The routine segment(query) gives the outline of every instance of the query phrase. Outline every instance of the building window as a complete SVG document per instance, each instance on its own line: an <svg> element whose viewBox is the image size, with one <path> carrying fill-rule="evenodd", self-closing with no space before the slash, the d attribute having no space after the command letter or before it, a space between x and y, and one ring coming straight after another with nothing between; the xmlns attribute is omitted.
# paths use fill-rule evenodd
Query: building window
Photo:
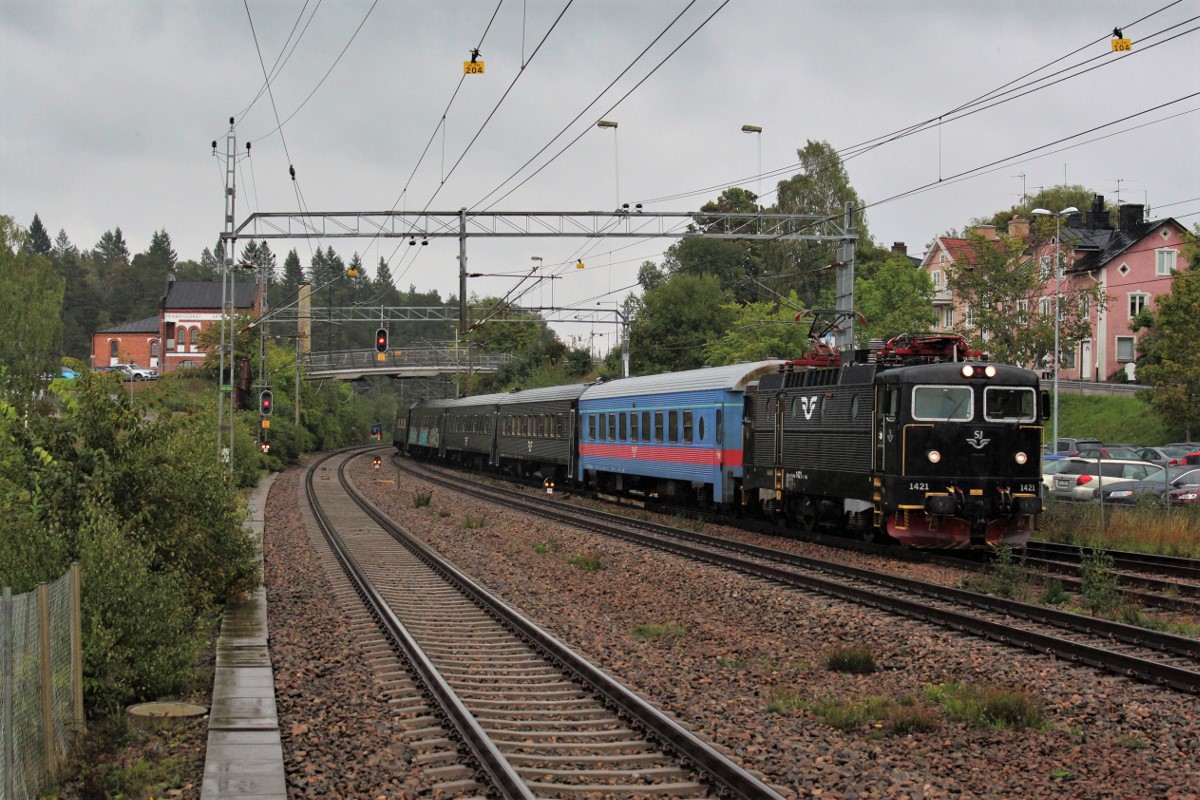
<svg viewBox="0 0 1200 800"><path fill-rule="evenodd" d="M1081 293L1079 297L1080 313L1083 318L1087 318L1090 317L1090 296L1085 293Z"/></svg>
<svg viewBox="0 0 1200 800"><path fill-rule="evenodd" d="M1144 293L1129 293L1129 318L1132 319L1147 308L1149 300L1149 295Z"/></svg>
<svg viewBox="0 0 1200 800"><path fill-rule="evenodd" d="M1116 336L1116 360L1121 363L1133 362L1135 358L1135 338L1131 336Z"/></svg>
<svg viewBox="0 0 1200 800"><path fill-rule="evenodd" d="M1039 306L1041 316L1046 317L1050 316L1052 313L1051 302L1051 298L1041 298Z"/></svg>
<svg viewBox="0 0 1200 800"><path fill-rule="evenodd" d="M1019 324L1024 325L1028 322L1029 303L1028 299L1022 298L1017 301L1017 319Z"/></svg>
<svg viewBox="0 0 1200 800"><path fill-rule="evenodd" d="M191 352L197 352L198 336L199 327L194 327L189 330L189 340Z"/></svg>
<svg viewBox="0 0 1200 800"><path fill-rule="evenodd" d="M111 340L109 344L109 357L114 360L118 359L119 355L118 351L119 347L119 342L115 340Z"/></svg>
<svg viewBox="0 0 1200 800"><path fill-rule="evenodd" d="M1155 251L1156 261L1156 276L1169 276L1176 268L1177 251L1170 249L1164 249Z"/></svg>
<svg viewBox="0 0 1200 800"><path fill-rule="evenodd" d="M1050 255L1046 254L1039 257L1040 276L1042 281L1047 281L1051 276L1051 267L1052 259Z"/></svg>
<svg viewBox="0 0 1200 800"><path fill-rule="evenodd" d="M1076 342L1073 346L1063 346L1060 350L1060 359L1062 363L1062 368L1070 370L1076 368L1076 352L1078 346Z"/></svg>
<svg viewBox="0 0 1200 800"><path fill-rule="evenodd" d="M943 309L943 327L948 329L953 327L954 323L954 309L951 307L947 307Z"/></svg>
<svg viewBox="0 0 1200 800"><path fill-rule="evenodd" d="M159 340L151 340L150 353L151 358L159 358Z"/></svg>
<svg viewBox="0 0 1200 800"><path fill-rule="evenodd" d="M965 311L965 324L970 327L975 327L975 317L973 307L972 305L967 305Z"/></svg>
<svg viewBox="0 0 1200 800"><path fill-rule="evenodd" d="M177 330L178 336L176 348L177 352L186 352L186 347L187 329L180 326Z"/></svg>
<svg viewBox="0 0 1200 800"><path fill-rule="evenodd" d="M932 270L932 278L935 289L940 289L942 286L942 274L941 270Z"/></svg>

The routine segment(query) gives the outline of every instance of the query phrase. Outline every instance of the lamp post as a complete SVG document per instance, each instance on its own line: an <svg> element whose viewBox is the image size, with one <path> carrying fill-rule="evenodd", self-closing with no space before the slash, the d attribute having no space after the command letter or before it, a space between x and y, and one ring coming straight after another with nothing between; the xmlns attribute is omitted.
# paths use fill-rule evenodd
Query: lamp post
<svg viewBox="0 0 1200 800"><path fill-rule="evenodd" d="M758 153L756 203L761 195L761 178L762 174L761 163L761 139L762 127L760 126L746 124L742 126L741 130L746 133L751 133L756 134L758 149Z"/></svg>
<svg viewBox="0 0 1200 800"><path fill-rule="evenodd" d="M614 135L614 154L616 198L616 208L620 209L619 172L619 163L617 139L617 135L618 122L604 119L597 121L597 127L602 128L612 128Z"/></svg>
<svg viewBox="0 0 1200 800"><path fill-rule="evenodd" d="M1061 221L1063 217L1078 212L1076 207L1067 207L1056 214L1046 209L1033 209L1031 213L1038 216L1055 216L1056 226L1054 268L1055 283L1054 288L1054 335L1053 388L1053 452L1057 455L1059 434L1058 427L1060 347L1060 303L1059 299L1061 274L1060 254L1061 238Z"/></svg>

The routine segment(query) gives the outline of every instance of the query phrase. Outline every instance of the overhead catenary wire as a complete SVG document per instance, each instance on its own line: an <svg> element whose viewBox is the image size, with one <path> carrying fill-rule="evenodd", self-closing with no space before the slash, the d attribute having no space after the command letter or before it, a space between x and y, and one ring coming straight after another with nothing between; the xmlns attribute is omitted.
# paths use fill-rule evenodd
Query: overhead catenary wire
<svg viewBox="0 0 1200 800"><path fill-rule="evenodd" d="M1035 88L1016 96L1006 98L982 107L977 107L986 102L1003 89L1013 92L1025 88L1035 86L1048 78L1039 78L1012 89L1007 89L1013 84L1046 69L1050 66L1103 40L1097 39L1024 75L974 99L938 115L839 149L836 155L844 162L884 144L895 142L936 125L956 120L1003 104L1086 73L1081 72ZM803 162L798 162L766 172L693 190L640 200L645 204L655 204L707 194L758 179L779 177L795 170ZM1119 64L1129 57L1142 55L1153 48L1194 32L1198 29L1192 28L1163 41L1142 47L1116 59L1100 56L1108 59L1101 66ZM1149 39L1200 18L1194 17L1148 35ZM1153 13L1123 27L1129 28L1153 15ZM1155 12L1160 13L1180 1L1176 0ZM1100 67L1091 67L1087 72Z"/></svg>

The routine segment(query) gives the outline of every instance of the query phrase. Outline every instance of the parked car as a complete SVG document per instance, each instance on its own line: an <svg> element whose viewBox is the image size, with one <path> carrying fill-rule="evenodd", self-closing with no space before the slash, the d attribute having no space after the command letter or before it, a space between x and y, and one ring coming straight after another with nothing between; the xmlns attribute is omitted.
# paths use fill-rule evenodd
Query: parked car
<svg viewBox="0 0 1200 800"><path fill-rule="evenodd" d="M1170 466L1176 464L1191 451L1185 447L1167 445L1160 447L1142 447L1139 452L1139 457L1147 461L1165 466Z"/></svg>
<svg viewBox="0 0 1200 800"><path fill-rule="evenodd" d="M1200 505L1200 484L1195 484L1170 490L1166 496L1170 507L1190 507Z"/></svg>
<svg viewBox="0 0 1200 800"><path fill-rule="evenodd" d="M1092 438L1058 438L1050 450L1051 454L1064 455L1077 455L1081 447L1097 447L1101 445L1100 440Z"/></svg>
<svg viewBox="0 0 1200 800"><path fill-rule="evenodd" d="M158 372L156 369L144 367L134 364L118 364L99 368L97 371L106 374L117 374L121 376L122 380L129 381L136 381L153 380L158 378Z"/></svg>
<svg viewBox="0 0 1200 800"><path fill-rule="evenodd" d="M1144 480L1132 481L1119 481L1104 485L1097 490L1093 490L1093 496L1098 499L1102 498L1103 502L1121 505L1135 505L1148 496L1160 500L1172 490L1191 485L1200 484L1200 467L1171 466L1166 468L1165 472Z"/></svg>
<svg viewBox="0 0 1200 800"><path fill-rule="evenodd" d="M1140 460L1073 459L1071 464L1054 476L1051 494L1056 500L1079 501L1087 501L1093 499L1095 488L1120 481L1138 481L1155 477L1162 478L1163 467Z"/></svg>
<svg viewBox="0 0 1200 800"><path fill-rule="evenodd" d="M1139 452L1139 448L1135 446L1110 444L1081 446L1075 455L1088 458L1135 460L1142 460Z"/></svg>
<svg viewBox="0 0 1200 800"><path fill-rule="evenodd" d="M1044 488L1043 496L1048 496L1052 490L1052 485L1053 477L1076 461L1073 457L1050 455L1043 456L1043 476L1042 481Z"/></svg>

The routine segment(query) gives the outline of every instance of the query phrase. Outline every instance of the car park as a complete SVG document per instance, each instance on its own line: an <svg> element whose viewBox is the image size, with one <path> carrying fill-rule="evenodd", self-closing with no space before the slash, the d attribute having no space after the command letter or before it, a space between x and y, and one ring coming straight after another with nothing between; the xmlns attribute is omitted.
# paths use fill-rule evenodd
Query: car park
<svg viewBox="0 0 1200 800"><path fill-rule="evenodd" d="M1170 466L1178 463L1191 451L1186 447L1168 445L1159 447L1144 447L1139 450L1139 457L1144 460L1164 466Z"/></svg>
<svg viewBox="0 0 1200 800"><path fill-rule="evenodd" d="M1161 502L1163 497L1173 490L1200 483L1200 467L1172 466L1166 468L1165 472L1144 480L1132 481L1119 481L1104 485L1098 490L1093 490L1093 496L1107 504L1124 505L1135 505L1147 498L1153 498Z"/></svg>
<svg viewBox="0 0 1200 800"><path fill-rule="evenodd" d="M1163 467L1139 460L1083 459L1074 459L1072 463L1053 477L1051 493L1055 500L1078 501L1087 501L1093 499L1095 489L1120 481L1142 480L1155 477L1162 478Z"/></svg>

